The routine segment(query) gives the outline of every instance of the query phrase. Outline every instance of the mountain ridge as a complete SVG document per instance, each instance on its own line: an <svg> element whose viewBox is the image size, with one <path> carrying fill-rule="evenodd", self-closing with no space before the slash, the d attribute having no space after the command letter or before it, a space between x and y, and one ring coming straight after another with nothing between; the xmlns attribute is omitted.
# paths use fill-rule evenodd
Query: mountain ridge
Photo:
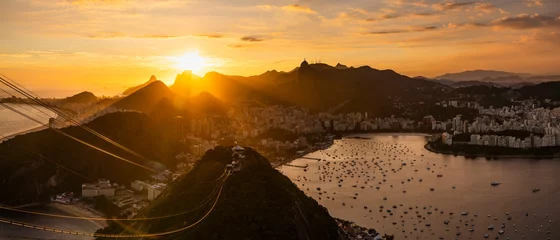
<svg viewBox="0 0 560 240"><path fill-rule="evenodd" d="M151 83L157 81L158 81L156 77L153 75L152 75L147 82L144 83L133 87L128 88L121 94L124 95L129 95L140 89L145 87Z"/></svg>

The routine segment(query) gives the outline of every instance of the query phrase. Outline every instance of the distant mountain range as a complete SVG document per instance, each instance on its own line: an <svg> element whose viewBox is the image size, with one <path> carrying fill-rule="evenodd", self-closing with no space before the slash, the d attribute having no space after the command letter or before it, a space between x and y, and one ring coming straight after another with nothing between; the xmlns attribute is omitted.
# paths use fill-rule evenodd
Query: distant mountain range
<svg viewBox="0 0 560 240"><path fill-rule="evenodd" d="M147 90L140 92L155 91L149 97L129 95L114 106L131 107L129 102L136 102L136 109L144 112L153 107L153 101L158 101L164 98L177 102L178 96L185 98L203 92L207 92L206 97L213 96L229 104L267 105L280 104L307 108L313 111L329 111L333 112L366 111L372 114L389 114L397 104L432 100L440 92L451 89L445 85L426 80L413 79L390 70L378 70L368 66L356 67L348 67L342 64L338 64L334 67L323 63L311 64L304 61L300 66L289 72L268 71L260 75L246 77L225 75L215 72L210 72L200 79L189 71L185 71L177 76L174 84L165 91L163 85L154 90ZM150 105L144 101L152 101ZM141 103L150 106L140 106Z"/></svg>
<svg viewBox="0 0 560 240"><path fill-rule="evenodd" d="M449 86L456 87L481 86L492 86L511 87L518 88L524 86L531 85L543 82L554 81L560 81L560 75L534 75L526 73L515 73L502 71L486 70L473 70L456 73L448 73L429 80L441 83Z"/></svg>
<svg viewBox="0 0 560 240"><path fill-rule="evenodd" d="M454 73L448 73L434 78L437 79L443 79L457 81L468 81L481 80L486 78L490 79L493 78L516 77L522 77L524 78L534 76L526 73L514 73L501 71L489 70L472 70L468 71Z"/></svg>
<svg viewBox="0 0 560 240"><path fill-rule="evenodd" d="M198 77L188 70L177 75L174 84L169 87L159 81L152 82L128 96L115 103L115 107L133 109L164 118L169 118L173 115L189 116L212 115L224 115L228 107L236 105L253 106L283 105L307 108L314 112L329 112L333 113L354 112L366 112L371 116L386 116L404 114L408 117L415 118L428 113L425 107L419 107L424 104L434 105L435 102L453 98L454 88L461 88L479 86L517 89L550 80L560 80L560 76L540 76L528 74L486 70L478 70L446 74L433 79L421 76L411 78L397 73L391 70L379 70L367 66L351 67L338 63L335 67L322 63L310 64L305 61L289 72L269 71L262 74L248 77L226 75L215 72L209 72L203 77ZM494 98L485 98L490 105ZM520 95L510 95L509 99ZM500 98L500 102L508 102Z"/></svg>

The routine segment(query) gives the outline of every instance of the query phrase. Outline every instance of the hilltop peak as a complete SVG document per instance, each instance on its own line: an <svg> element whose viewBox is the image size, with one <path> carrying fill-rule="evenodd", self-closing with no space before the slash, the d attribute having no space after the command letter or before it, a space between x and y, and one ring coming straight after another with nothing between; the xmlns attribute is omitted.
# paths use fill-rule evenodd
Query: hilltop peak
<svg viewBox="0 0 560 240"><path fill-rule="evenodd" d="M190 96L191 88L191 83L193 76L192 71L188 70L186 70L176 76L174 84L170 87L171 90L177 94L182 95L187 97Z"/></svg>
<svg viewBox="0 0 560 240"><path fill-rule="evenodd" d="M347 66L340 63L336 63L338 64L334 67L336 68L339 69L347 69L348 67Z"/></svg>
<svg viewBox="0 0 560 240"><path fill-rule="evenodd" d="M156 75L151 75L151 76L148 81L142 84L132 87L126 89L122 94L125 95L129 95L145 87L151 83L158 81L158 79L154 76Z"/></svg>

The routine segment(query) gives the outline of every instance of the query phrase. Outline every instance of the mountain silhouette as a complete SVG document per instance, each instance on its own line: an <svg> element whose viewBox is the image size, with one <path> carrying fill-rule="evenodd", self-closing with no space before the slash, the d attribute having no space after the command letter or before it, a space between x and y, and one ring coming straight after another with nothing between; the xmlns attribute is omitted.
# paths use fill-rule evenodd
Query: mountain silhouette
<svg viewBox="0 0 560 240"><path fill-rule="evenodd" d="M166 239L325 239L346 239L341 232L335 220L329 215L328 211L313 199L307 196L287 177L272 167L268 160L252 149L245 148L242 168L225 179L219 198L211 193L222 185L220 181L213 181L221 176L227 164L231 163L233 153L230 147L224 147L220 146L208 151L195 165L191 171L165 191L137 217L149 217L170 215L194 209L206 199L210 199L209 203L190 213L170 218L135 222L128 224L130 228L149 233L170 231L186 226L202 218L207 212L211 211L205 219L193 228L163 237ZM97 232L106 233L129 233L117 224L113 223L108 227Z"/></svg>
<svg viewBox="0 0 560 240"><path fill-rule="evenodd" d="M347 66L339 63L338 62L336 66L335 67L335 68L340 69L344 69L349 68Z"/></svg>
<svg viewBox="0 0 560 240"><path fill-rule="evenodd" d="M211 116L220 115L222 116L226 114L227 108L226 104L211 94L207 92L202 92L189 99L187 105L186 103L187 109L193 116Z"/></svg>
<svg viewBox="0 0 560 240"><path fill-rule="evenodd" d="M163 82L159 81L155 81L125 97L121 99L111 106L118 109L122 109L133 110L148 113L152 112L157 104L163 99L174 101L178 98Z"/></svg>
<svg viewBox="0 0 560 240"><path fill-rule="evenodd" d="M336 106L337 111L345 112L350 111L366 111L379 114L381 109L387 109L393 102L392 98L407 102L419 101L436 97L439 92L446 91L448 87L439 83L420 79L413 79L390 70L379 70L366 66L355 68L342 67L342 63L335 67L322 63L310 64L305 60L300 66L289 72L268 71L260 75L246 77L225 75L215 72L209 72L200 80L196 87L190 87L192 93L205 91L217 97L225 102L240 102L257 105L280 104L307 108L313 111L330 111Z"/></svg>
<svg viewBox="0 0 560 240"><path fill-rule="evenodd" d="M133 87L131 87L125 90L122 94L125 95L129 95L138 90L145 87L151 83L157 81L157 79L153 74L148 81L140 85Z"/></svg>
<svg viewBox="0 0 560 240"><path fill-rule="evenodd" d="M190 70L186 70L176 76L174 83L170 87L171 90L175 93L181 96L188 97L192 96L195 92L197 90L195 87L194 81L196 81L200 79L200 77L194 74Z"/></svg>
<svg viewBox="0 0 560 240"><path fill-rule="evenodd" d="M283 72L272 70L259 75L245 77L241 76L227 75L215 72L209 72L203 77L199 79L189 71L178 74L174 84L168 88L162 83L158 81L152 83L118 102L113 106L120 108L132 109L148 113L155 109L157 102L164 98L168 98L169 102L179 106L177 114L185 115L179 112L185 110L188 105L188 96L199 97L203 99L211 95L213 100L208 102L204 108L212 111L197 111L197 107L193 105L193 112L202 112L211 113L220 112L225 101L229 104L240 103L249 106L275 105L279 104L306 108L312 111L351 112L367 112L375 116L395 114L399 104L412 104L428 101L435 101L441 98L441 93L449 92L451 88L436 81L423 79L415 79L399 74L392 70L380 70L365 66L348 68L339 63L337 68L323 63L310 64L305 60L300 66L289 72Z"/></svg>
<svg viewBox="0 0 560 240"><path fill-rule="evenodd" d="M92 104L96 103L98 99L97 98L94 94L90 92L85 91L80 93L79 93L61 100L56 103L59 104Z"/></svg>

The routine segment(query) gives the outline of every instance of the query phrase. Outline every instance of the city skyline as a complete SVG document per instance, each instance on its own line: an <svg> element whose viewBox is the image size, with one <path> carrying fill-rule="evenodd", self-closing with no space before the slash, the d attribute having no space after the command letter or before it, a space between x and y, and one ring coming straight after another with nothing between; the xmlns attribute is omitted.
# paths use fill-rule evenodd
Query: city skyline
<svg viewBox="0 0 560 240"><path fill-rule="evenodd" d="M0 71L39 92L47 92L55 87L58 93L46 95L61 97L86 89L101 95L114 95L129 87L145 82L152 74L170 85L176 74L191 67L198 76L210 71L233 75L258 75L268 70L291 71L305 57L311 62L320 61L332 65L340 62L349 66L369 65L379 69L391 69L411 77L418 75L432 77L446 73L477 69L487 69L538 74L558 74L555 59L560 51L558 41L560 2L548 0L500 1L418 1L400 0L335 2L306 0L298 1L273 0L262 2L246 0L233 3L215 0L211 1L82 0L45 2L28 0L0 3L4 36L0 45Z"/></svg>

